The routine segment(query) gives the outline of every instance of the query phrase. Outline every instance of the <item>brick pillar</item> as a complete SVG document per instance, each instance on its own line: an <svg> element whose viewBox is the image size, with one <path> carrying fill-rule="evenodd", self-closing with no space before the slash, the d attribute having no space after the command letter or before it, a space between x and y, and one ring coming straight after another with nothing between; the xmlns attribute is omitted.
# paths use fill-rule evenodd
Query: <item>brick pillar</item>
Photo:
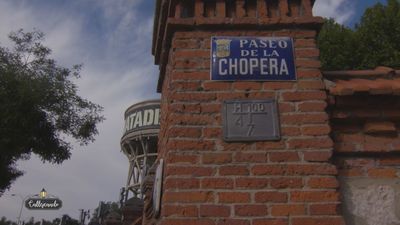
<svg viewBox="0 0 400 225"><path fill-rule="evenodd" d="M343 221L337 210L339 203L338 184L336 180L337 168L329 161L332 154L333 142L329 136L330 128L325 110L327 96L325 92L320 70L319 51L316 46L315 39L322 20L309 14L313 1L308 0L298 1L280 0L277 10L282 13L257 12L254 18L245 17L244 0L236 0L236 18L221 18L220 12L214 17L203 17L202 7L197 7L200 1L196 1L194 17L184 18L173 18L168 10L169 1L159 1L157 7L153 51L157 63L160 67L160 76L158 90L162 93L161 124L159 139L159 157L165 160L162 194L161 215L153 224L172 225L257 225L266 224L289 225L343 225ZM279 36L290 37L294 40L297 80L288 82L223 82L210 80L210 40L212 36L258 36L262 37ZM274 99L278 102L281 131L281 141L238 142L230 143L223 141L221 115L223 101L240 99ZM262 8L272 11L270 0ZM221 1L217 1L218 10L222 8ZM292 7L304 7L296 10Z"/></svg>

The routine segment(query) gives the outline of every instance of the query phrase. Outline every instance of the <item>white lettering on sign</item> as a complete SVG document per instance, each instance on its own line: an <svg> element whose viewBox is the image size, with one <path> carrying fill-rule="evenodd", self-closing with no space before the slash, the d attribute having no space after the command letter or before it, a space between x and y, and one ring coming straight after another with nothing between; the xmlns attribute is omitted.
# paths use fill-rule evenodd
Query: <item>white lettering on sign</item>
<svg viewBox="0 0 400 225"><path fill-rule="evenodd" d="M45 201L33 199L32 199L27 202L27 205L30 210L31 209L52 209L52 208L56 209L60 207L59 200L55 199L50 201Z"/></svg>
<svg viewBox="0 0 400 225"><path fill-rule="evenodd" d="M154 110L148 110L150 109L144 111L143 127L144 126L148 126L153 124L154 118Z"/></svg>
<svg viewBox="0 0 400 225"><path fill-rule="evenodd" d="M296 80L296 69L293 45L293 39L289 37L213 37L211 49L212 53L211 68L211 80L264 80L275 81L282 80L289 81Z"/></svg>
<svg viewBox="0 0 400 225"><path fill-rule="evenodd" d="M242 58L238 59L236 58L232 59L230 58L228 59L224 58L219 60L219 71L218 71L220 75L242 75L244 76L249 75L253 75L258 73L261 75L289 75L289 71L287 63L285 59L270 58Z"/></svg>
<svg viewBox="0 0 400 225"><path fill-rule="evenodd" d="M240 48L266 48L275 49L279 47L280 48L286 48L288 47L288 43L284 40L261 40L263 39L256 40L258 39L250 40L251 41L244 39L240 40Z"/></svg>
<svg viewBox="0 0 400 225"><path fill-rule="evenodd" d="M233 104L233 109L232 114L235 114L240 113L238 114L245 113L243 114L252 113L266 113L266 107L264 103L249 103L251 104L245 103L237 103Z"/></svg>
<svg viewBox="0 0 400 225"><path fill-rule="evenodd" d="M159 118L160 114L160 109L158 108L154 108L156 109L145 109L139 110L129 115L125 120L125 129L124 127L125 132L129 131L130 130L144 127L149 126L159 126L160 124Z"/></svg>
<svg viewBox="0 0 400 225"><path fill-rule="evenodd" d="M247 131L246 134L249 138L252 135L256 125L253 121L253 116L257 114L268 114L266 110L266 106L262 103L234 103L233 106L232 115L237 115L234 125L240 128L245 127L247 127ZM244 121L244 116L248 117L248 119Z"/></svg>

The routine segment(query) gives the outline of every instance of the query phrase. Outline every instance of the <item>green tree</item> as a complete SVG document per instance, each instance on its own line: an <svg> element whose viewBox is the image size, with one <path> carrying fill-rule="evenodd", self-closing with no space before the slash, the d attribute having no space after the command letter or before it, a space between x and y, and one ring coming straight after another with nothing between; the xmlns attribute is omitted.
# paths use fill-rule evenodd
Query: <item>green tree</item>
<svg viewBox="0 0 400 225"><path fill-rule="evenodd" d="M120 215L122 213L118 203L116 202L103 202L101 201L99 205L99 207L95 208L93 212L91 221L99 221L103 219L110 213L114 212ZM100 213L99 211L100 209Z"/></svg>
<svg viewBox="0 0 400 225"><path fill-rule="evenodd" d="M61 225L60 222L61 224L61 219L59 218L55 218L54 220L53 218L52 224L55 225Z"/></svg>
<svg viewBox="0 0 400 225"><path fill-rule="evenodd" d="M43 220L45 219L36 221L34 217L31 217L28 221L24 223L26 225L80 225L79 221L70 217L69 215L65 214L62 216L62 222L61 220L60 218L56 218L52 220L54 221ZM9 224L12 225L16 225L16 223L12 223L14 224ZM2 224L0 223L0 225L4 225Z"/></svg>
<svg viewBox="0 0 400 225"><path fill-rule="evenodd" d="M16 225L18 224L12 221L10 221L5 217L3 216L0 220L0 225Z"/></svg>
<svg viewBox="0 0 400 225"><path fill-rule="evenodd" d="M372 7L367 9L363 15L360 22L354 29L350 29L338 24L331 19L326 21L318 37L318 45L321 51L321 61L323 70L371 69L380 66L386 66L394 68L400 68L400 32L400 2L397 0L388 0L386 6L378 3Z"/></svg>
<svg viewBox="0 0 400 225"><path fill-rule="evenodd" d="M24 224L26 225L34 225L35 223L34 217L30 217L29 221Z"/></svg>
<svg viewBox="0 0 400 225"><path fill-rule="evenodd" d="M70 217L70 216L65 214L66 215L63 215L62 222L63 223L59 225L80 225L79 221Z"/></svg>
<svg viewBox="0 0 400 225"><path fill-rule="evenodd" d="M397 0L388 0L386 6L379 3L365 11L360 23L356 28L355 32L360 44L359 48L360 62L359 67L368 68L373 68L380 65L395 68L400 68L400 2Z"/></svg>
<svg viewBox="0 0 400 225"><path fill-rule="evenodd" d="M45 35L40 31L26 32L21 31L10 33L9 37L15 45L11 50L0 46L0 169L0 195L7 189L16 178L23 174L17 169L15 164L18 159L28 159L32 153L38 155L44 162L61 163L70 157L72 145L63 139L68 136L84 145L94 140L94 136L98 133L96 125L104 119L101 115L102 107L78 96L77 87L71 79L79 78L81 65L74 66L70 69L58 65L56 61L50 57L51 50L42 44Z"/></svg>
<svg viewBox="0 0 400 225"><path fill-rule="evenodd" d="M337 23L332 19L326 20L325 21L324 25L319 34L317 42L320 50L320 59L324 70L329 70L350 69L354 68L357 64L357 57L353 57L358 47L354 32L350 29L344 26Z"/></svg>

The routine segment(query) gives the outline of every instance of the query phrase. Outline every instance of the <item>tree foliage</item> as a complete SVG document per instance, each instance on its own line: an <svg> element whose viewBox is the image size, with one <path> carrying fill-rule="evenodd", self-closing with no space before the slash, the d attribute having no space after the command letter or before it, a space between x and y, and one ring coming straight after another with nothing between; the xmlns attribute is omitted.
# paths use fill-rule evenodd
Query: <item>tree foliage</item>
<svg viewBox="0 0 400 225"><path fill-rule="evenodd" d="M351 69L355 67L357 63L356 57L354 57L354 51L356 47L357 42L354 36L354 32L350 29L344 26L337 23L332 19L330 19L325 21L325 23L319 34L318 39L318 43L320 51L320 59L323 66L323 69L327 70L346 69Z"/></svg>
<svg viewBox="0 0 400 225"><path fill-rule="evenodd" d="M65 214L62 217L62 222L61 220L57 218L58 219L53 220L53 224L56 225L56 224L59 225L80 225L80 222L79 221L75 219L70 217L69 215Z"/></svg>
<svg viewBox="0 0 400 225"><path fill-rule="evenodd" d="M26 32L20 30L10 34L9 37L14 44L12 49L0 47L0 165L0 195L18 177L23 173L17 169L15 164L18 159L28 159L31 153L38 155L43 162L60 163L70 157L71 144L64 140L68 135L82 144L87 144L94 140L94 136L98 133L96 125L104 119L100 114L103 108L77 95L77 87L71 79L79 78L81 65L74 66L70 69L60 66L54 59L50 58L51 50L42 44L45 35L41 31Z"/></svg>
<svg viewBox="0 0 400 225"><path fill-rule="evenodd" d="M17 225L17 223L9 220L5 217L3 216L0 220L0 225Z"/></svg>
<svg viewBox="0 0 400 225"><path fill-rule="evenodd" d="M386 66L394 68L400 68L400 2L397 0L388 0L386 6L378 3L374 6L366 10L362 17L360 22L354 29L350 29L338 24L331 19L326 21L318 37L318 45L321 51L320 57L324 70L370 69L380 66Z"/></svg>
<svg viewBox="0 0 400 225"><path fill-rule="evenodd" d="M92 221L99 221L99 219L104 219L109 213L113 213L114 212L118 214L120 214L122 213L118 203L116 202L110 202L112 201L105 202L101 201L98 207L95 208L92 215ZM100 213L99 211L100 209Z"/></svg>
<svg viewBox="0 0 400 225"><path fill-rule="evenodd" d="M80 225L79 221L73 218L66 214L65 214L61 217L63 218L56 218L51 221L45 220L43 219L36 221L34 217L30 217L28 221L23 221L23 224L26 225ZM0 225L17 225L17 223L13 221L8 220L7 218L3 216L0 220Z"/></svg>

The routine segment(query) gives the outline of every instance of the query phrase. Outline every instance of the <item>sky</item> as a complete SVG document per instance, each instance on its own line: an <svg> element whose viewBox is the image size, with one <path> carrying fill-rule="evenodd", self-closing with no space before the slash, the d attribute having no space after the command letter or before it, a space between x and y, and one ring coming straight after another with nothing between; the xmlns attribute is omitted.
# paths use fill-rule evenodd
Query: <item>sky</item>
<svg viewBox="0 0 400 225"><path fill-rule="evenodd" d="M33 211L23 208L21 219L26 220L33 216L37 219L52 219L68 213L72 218L79 218L79 209L95 209L101 201L118 201L120 188L125 186L128 170L128 159L121 153L119 145L124 123L123 118L124 111L131 105L144 100L161 98L156 91L158 76L158 67L154 65L154 59L151 53L152 30L155 0L0 0L0 46L11 46L6 35L23 27L24 31L41 30L46 34L45 44L53 50L52 55L61 66L70 67L75 64L84 64L80 79L75 81L79 88L79 95L103 106L106 119L99 127L99 133L95 142L86 146L74 145L71 158L60 165L44 164L34 155L30 160L18 162L18 168L26 172L0 198L0 217L5 216L9 219L16 220L21 206L21 197L36 194L44 187L49 194L58 196L63 202L63 207L56 211ZM353 28L366 8L378 2L387 2L384 0L317 0L314 9L314 15L334 18L341 23Z"/></svg>

